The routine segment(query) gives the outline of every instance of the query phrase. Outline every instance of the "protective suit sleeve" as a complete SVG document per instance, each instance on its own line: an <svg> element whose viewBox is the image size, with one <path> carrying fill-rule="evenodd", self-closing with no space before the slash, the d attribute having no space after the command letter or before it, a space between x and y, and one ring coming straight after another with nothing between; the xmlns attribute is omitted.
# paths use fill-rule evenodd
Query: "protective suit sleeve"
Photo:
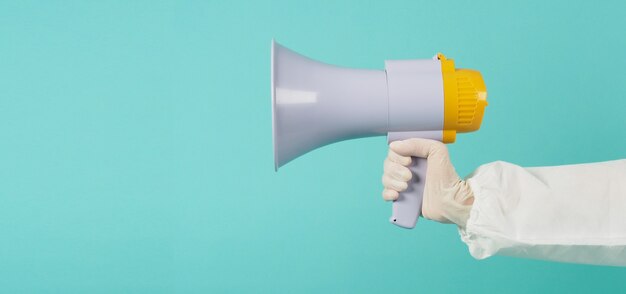
<svg viewBox="0 0 626 294"><path fill-rule="evenodd" d="M466 179L475 196L466 227L459 229L462 240L468 245L470 253L474 258L482 259L495 255L501 255L567 262L605 265L626 266L626 159L606 162L549 167L526 168L500 161L487 164L480 167Z"/></svg>

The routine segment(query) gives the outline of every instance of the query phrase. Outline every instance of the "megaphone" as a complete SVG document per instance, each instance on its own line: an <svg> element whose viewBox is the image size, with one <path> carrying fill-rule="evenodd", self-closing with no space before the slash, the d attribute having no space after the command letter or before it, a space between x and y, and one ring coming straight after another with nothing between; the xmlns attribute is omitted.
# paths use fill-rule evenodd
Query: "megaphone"
<svg viewBox="0 0 626 294"><path fill-rule="evenodd" d="M413 138L426 138L448 143L454 142L458 133L475 131L480 127L486 105L486 87L480 73L474 70L455 68L454 61L439 53L431 59L401 60L386 60L384 70L354 69L325 64L303 56L271 40L271 79L273 144L276 170L297 157L324 145L355 138L387 135L388 142ZM393 204L390 222L404 228L414 228L421 211L427 164L424 158L413 158L410 168L413 174L412 182Z"/></svg>

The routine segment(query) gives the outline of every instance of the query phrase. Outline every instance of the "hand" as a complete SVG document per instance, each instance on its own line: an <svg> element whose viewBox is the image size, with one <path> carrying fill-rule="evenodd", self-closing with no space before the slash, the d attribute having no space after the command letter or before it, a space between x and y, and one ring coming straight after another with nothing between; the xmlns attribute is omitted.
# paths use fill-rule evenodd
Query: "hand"
<svg viewBox="0 0 626 294"><path fill-rule="evenodd" d="M397 199L400 192L406 190L408 186L407 182L412 179L412 174L407 167L411 162L411 156L426 158L428 163L422 208L422 214L425 218L444 223L454 223L461 227L465 227L474 198L472 190L467 183L458 176L450 160L447 148L442 142L426 139L407 139L409 140L391 142L389 153L384 163L383 186L384 184L383 198L388 201Z"/></svg>

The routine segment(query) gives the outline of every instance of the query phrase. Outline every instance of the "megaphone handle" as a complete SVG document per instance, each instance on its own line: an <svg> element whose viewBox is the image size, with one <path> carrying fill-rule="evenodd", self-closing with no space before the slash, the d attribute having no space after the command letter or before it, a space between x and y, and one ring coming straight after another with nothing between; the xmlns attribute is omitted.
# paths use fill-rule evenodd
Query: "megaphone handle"
<svg viewBox="0 0 626 294"><path fill-rule="evenodd" d="M412 161L409 167L413 176L411 180L408 184L407 190L399 193L399 198L392 203L392 215L390 219L390 222L398 226L409 229L414 227L421 213L426 174L427 166L427 158L412 157Z"/></svg>

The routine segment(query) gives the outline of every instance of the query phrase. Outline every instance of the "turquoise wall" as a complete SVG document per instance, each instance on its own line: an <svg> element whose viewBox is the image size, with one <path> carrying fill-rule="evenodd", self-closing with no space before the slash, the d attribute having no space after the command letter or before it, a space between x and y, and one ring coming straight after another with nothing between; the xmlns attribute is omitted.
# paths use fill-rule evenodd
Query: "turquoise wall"
<svg viewBox="0 0 626 294"><path fill-rule="evenodd" d="M401 230L387 223L391 205L380 200L380 179L387 148L383 137L354 140L321 148L273 172L270 111L270 40L274 38L299 52L329 63L355 67L382 69L384 59L429 58L439 51L456 60L457 66L479 69L487 82L490 102L481 132L458 136L458 142L450 147L457 170L465 175L484 163L500 159L526 166L554 165L626 158L626 74L625 1L531 1L287 1L1 1L0 6L0 288L3 293L424 293L601 293L626 291L626 268L599 267L497 257L482 261L472 259L454 227L422 220L416 230Z"/></svg>

